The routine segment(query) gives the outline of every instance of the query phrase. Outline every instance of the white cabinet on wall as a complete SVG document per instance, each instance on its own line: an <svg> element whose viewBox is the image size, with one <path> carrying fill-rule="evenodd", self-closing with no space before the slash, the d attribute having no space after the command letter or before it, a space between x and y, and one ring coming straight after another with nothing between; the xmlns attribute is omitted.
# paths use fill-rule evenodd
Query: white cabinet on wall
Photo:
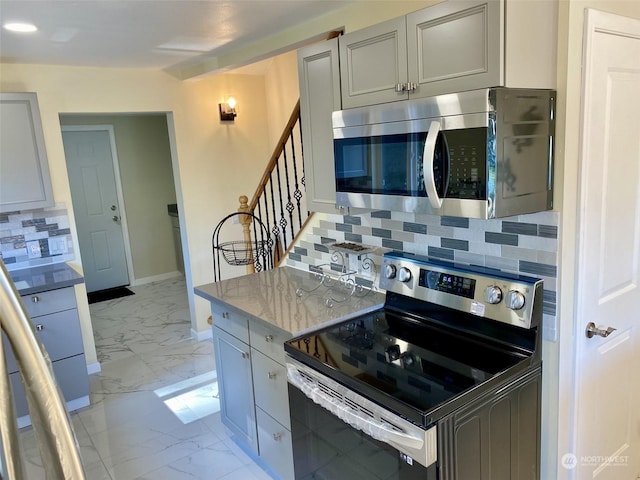
<svg viewBox="0 0 640 480"><path fill-rule="evenodd" d="M337 213L334 168L333 139L331 115L333 111L341 109L338 51L338 38L298 50L298 67L300 90L300 111L304 152L305 182L308 210L316 212Z"/></svg>
<svg viewBox="0 0 640 480"><path fill-rule="evenodd" d="M449 0L407 15L348 34L340 38L340 60L343 108L348 108L497 86L540 88L555 88L557 2L520 2L512 0Z"/></svg>
<svg viewBox="0 0 640 480"><path fill-rule="evenodd" d="M48 207L54 204L51 182L37 98L35 93L0 93L0 212L24 210Z"/></svg>

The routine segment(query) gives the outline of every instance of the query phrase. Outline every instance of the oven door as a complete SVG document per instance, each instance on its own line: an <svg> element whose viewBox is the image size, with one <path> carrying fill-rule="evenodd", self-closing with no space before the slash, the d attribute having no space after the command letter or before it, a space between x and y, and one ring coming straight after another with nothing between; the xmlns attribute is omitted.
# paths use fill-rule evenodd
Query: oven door
<svg viewBox="0 0 640 480"><path fill-rule="evenodd" d="M423 429L389 412L303 364L289 358L287 360L289 399L295 474L297 480L323 479L330 480L370 480L374 479L405 480L437 480L437 427Z"/></svg>

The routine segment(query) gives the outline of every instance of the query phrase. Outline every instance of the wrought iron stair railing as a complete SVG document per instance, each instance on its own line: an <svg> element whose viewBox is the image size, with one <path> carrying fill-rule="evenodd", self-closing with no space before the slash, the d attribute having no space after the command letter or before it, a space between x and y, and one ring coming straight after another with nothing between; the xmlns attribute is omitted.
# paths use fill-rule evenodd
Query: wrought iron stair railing
<svg viewBox="0 0 640 480"><path fill-rule="evenodd" d="M250 202L240 205L239 211L251 213L257 217L267 228L273 241L274 266L278 266L292 247L312 214L308 210L306 205L302 134L300 116L300 104L298 100L269 161L264 173Z"/></svg>

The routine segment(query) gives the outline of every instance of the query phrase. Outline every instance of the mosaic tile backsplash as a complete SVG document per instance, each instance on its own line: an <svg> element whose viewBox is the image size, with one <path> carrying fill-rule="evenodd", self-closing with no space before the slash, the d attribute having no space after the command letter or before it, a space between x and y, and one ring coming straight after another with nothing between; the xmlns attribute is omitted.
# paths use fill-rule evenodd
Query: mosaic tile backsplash
<svg viewBox="0 0 640 480"><path fill-rule="evenodd" d="M557 302L558 234L559 214L555 212L545 212L493 220L483 220L381 211L356 215L338 215L316 214L313 219L313 227L305 237L298 242L288 256L287 264L297 268L315 270L320 266L327 265L336 271L341 267L331 260L333 251L328 247L335 242L350 242L376 247L375 251L367 255L377 266L381 265L381 255L388 250L398 250L470 265L477 265L539 278L544 281L543 311L543 339L557 342L557 325L556 318ZM357 275L356 282L370 286L375 280L370 271L362 270Z"/></svg>
<svg viewBox="0 0 640 480"><path fill-rule="evenodd" d="M0 257L9 271L56 263L60 263L74 260L74 254L67 211L64 205L58 205L49 208L0 214Z"/></svg>

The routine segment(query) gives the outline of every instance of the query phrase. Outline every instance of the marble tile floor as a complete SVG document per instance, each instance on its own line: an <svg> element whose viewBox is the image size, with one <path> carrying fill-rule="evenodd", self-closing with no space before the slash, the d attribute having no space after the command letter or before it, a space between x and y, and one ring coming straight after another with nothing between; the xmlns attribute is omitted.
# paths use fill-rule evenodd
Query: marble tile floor
<svg viewBox="0 0 640 480"><path fill-rule="evenodd" d="M136 295L90 305L95 341L101 372L90 377L91 391L91 405L70 415L78 442L87 480L269 480L269 476L246 455L228 435L220 420L215 368L211 340L196 342L191 339L185 281L182 277L131 288ZM46 476L39 454L33 429L29 427L20 432L28 480L44 480Z"/></svg>

